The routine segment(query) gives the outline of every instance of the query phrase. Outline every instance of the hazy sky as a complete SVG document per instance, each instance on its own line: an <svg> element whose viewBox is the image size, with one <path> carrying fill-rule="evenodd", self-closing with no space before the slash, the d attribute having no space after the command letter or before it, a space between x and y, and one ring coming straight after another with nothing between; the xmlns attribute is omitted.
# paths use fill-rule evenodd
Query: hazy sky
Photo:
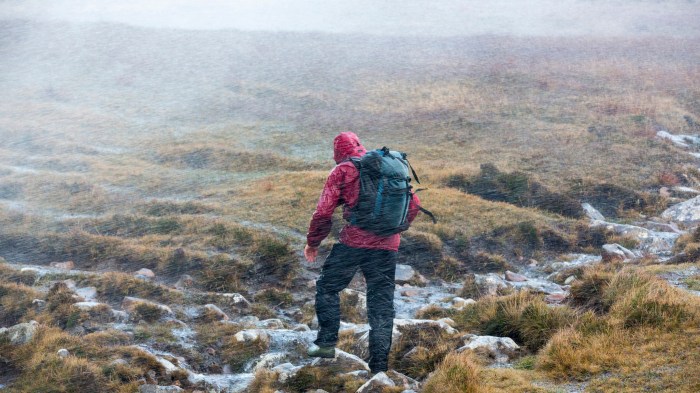
<svg viewBox="0 0 700 393"><path fill-rule="evenodd" d="M650 34L700 36L700 1L695 0L395 0L122 0L0 0L0 18L54 19L85 22L92 21L118 22L150 27L165 27L195 29L225 29L307 31L312 30L340 33L354 32L376 34L425 35L515 34L522 35L571 35L588 34L612 36Z"/></svg>

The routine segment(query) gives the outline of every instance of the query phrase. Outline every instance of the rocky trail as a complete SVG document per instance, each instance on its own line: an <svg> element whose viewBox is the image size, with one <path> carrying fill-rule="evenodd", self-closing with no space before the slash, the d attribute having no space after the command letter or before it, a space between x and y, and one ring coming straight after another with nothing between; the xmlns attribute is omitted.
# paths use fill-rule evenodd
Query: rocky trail
<svg viewBox="0 0 700 393"><path fill-rule="evenodd" d="M85 311L100 310L101 321L88 321L69 330L75 334L113 329L133 336L141 334L146 323L139 316L138 308L143 305L159 310L158 324L170 326L171 339L165 344L156 340L141 340L135 347L155 357L169 374L186 372L189 383L200 391L229 392L246 392L260 370L276 371L280 382L290 379L305 366L332 367L364 383L356 392L363 393L375 391L381 386L399 386L406 393L420 391L420 383L398 372L380 373L370 378L368 364L356 355L337 349L335 359L311 359L304 355L316 336L316 322L300 323L293 316L302 312L298 306L273 307L276 317L263 319L250 315L251 302L238 293L203 292L193 289L188 275L175 283L155 276L148 268L133 273L136 278L153 284L166 286L184 300L170 304L162 304L149 299L127 296L116 299L107 297L94 286L83 284L106 272L74 270L72 263L56 263L49 266L7 264L23 274L36 276L36 289L46 292L57 283L63 283L73 294L76 307ZM558 304L566 300L571 283L578 278L574 275L561 279L562 272L607 261L629 262L650 256L664 262L674 258L673 245L681 235L700 222L700 195L672 206L658 217L630 224L612 223L591 205L583 204L591 227L605 227L617 234L636 239L638 246L630 250L616 243L603 246L602 255L570 254L557 260L539 261L532 260L517 272L475 274L475 281L491 295L505 289L524 289L543 294L549 304ZM478 348L492 354L493 367L513 367L511 359L519 353L519 346L508 337L479 336L455 330L453 321L448 318L436 320L418 319L417 315L431 307L462 309L475 301L457 296L463 284L428 280L408 265L398 265L396 274L394 343L412 329L436 328L450 334L460 333L462 346L458 351ZM203 352L204 363L218 360L216 350L198 341L198 332L191 326L206 315L209 321L236 326L235 341L244 346L256 346L263 342L262 349L243 361L241 371L234 371L227 364L217 373L202 372L202 366L190 364L191 352ZM657 274L673 285L700 296L700 291L689 289L686 281L689 277L700 274L700 269L693 267L685 270L670 270ZM309 305L313 304L314 281L319 269L304 265L301 276L308 280L308 285L295 289L294 299ZM340 333L353 336L359 353L367 349L369 328L368 324L343 322ZM0 335L18 343L28 341L37 328L34 322L0 329ZM361 280L355 280L343 294L356 300L353 306L359 315L366 315L366 301ZM660 132L658 137L668 139L680 147L691 150L700 140ZM177 386L162 386L146 383L140 387L140 392L173 392L183 390ZM244 222L248 226L274 230L280 234L295 240L304 240L300 234L266 225ZM585 388L585 384L551 386L543 382L543 387L579 393ZM35 299L33 306L39 309L45 306L45 301Z"/></svg>

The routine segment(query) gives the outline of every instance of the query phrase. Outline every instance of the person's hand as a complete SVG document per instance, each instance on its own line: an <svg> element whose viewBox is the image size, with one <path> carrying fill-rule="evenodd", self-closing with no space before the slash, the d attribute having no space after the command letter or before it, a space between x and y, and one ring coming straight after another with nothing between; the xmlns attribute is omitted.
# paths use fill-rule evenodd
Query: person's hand
<svg viewBox="0 0 700 393"><path fill-rule="evenodd" d="M306 259L309 263L313 263L316 261L318 254L318 248L316 247L312 247L307 244L304 249L304 255Z"/></svg>

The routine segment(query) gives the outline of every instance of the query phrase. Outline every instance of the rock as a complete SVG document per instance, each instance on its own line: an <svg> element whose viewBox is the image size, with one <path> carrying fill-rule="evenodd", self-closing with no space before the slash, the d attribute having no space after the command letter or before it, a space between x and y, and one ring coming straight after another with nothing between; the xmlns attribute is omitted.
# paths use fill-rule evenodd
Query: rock
<svg viewBox="0 0 700 393"><path fill-rule="evenodd" d="M271 369L276 366L284 362L288 357L287 353L268 353L264 354L256 361L252 371L256 372L263 369Z"/></svg>
<svg viewBox="0 0 700 393"><path fill-rule="evenodd" d="M263 330L259 329L247 329L239 332L234 335L234 338L239 342L252 342L257 340L261 340L269 343L270 339L269 335Z"/></svg>
<svg viewBox="0 0 700 393"><path fill-rule="evenodd" d="M29 267L25 267L20 269L20 273L24 273L33 274L37 276L41 275L41 271L37 268Z"/></svg>
<svg viewBox="0 0 700 393"><path fill-rule="evenodd" d="M144 299L133 297L128 297L128 296L123 299L121 306L124 310L130 313L134 312L139 304L146 304L160 309L166 314L170 316L174 315L170 307L163 305Z"/></svg>
<svg viewBox="0 0 700 393"><path fill-rule="evenodd" d="M419 389L419 383L414 379L405 375L394 370L390 370L384 373L394 382L395 386L401 387L408 390Z"/></svg>
<svg viewBox="0 0 700 393"><path fill-rule="evenodd" d="M485 275L477 274L474 275L475 282L478 287L482 293L482 295L494 295L494 296L498 294L499 289L507 289L509 286L498 274L494 273L489 273Z"/></svg>
<svg viewBox="0 0 700 393"><path fill-rule="evenodd" d="M127 322L129 318L129 314L125 312L120 310L114 310L113 308L112 312L113 318L118 322Z"/></svg>
<svg viewBox="0 0 700 393"><path fill-rule="evenodd" d="M420 295L421 292L419 290L415 289L407 289L400 292L401 295L407 297L415 297L419 295Z"/></svg>
<svg viewBox="0 0 700 393"><path fill-rule="evenodd" d="M159 357L157 357L157 361L162 365L165 371L166 375L170 375L180 369L176 366L170 361L166 359Z"/></svg>
<svg viewBox="0 0 700 393"><path fill-rule="evenodd" d="M313 366L325 367L324 366L332 367L339 373L345 373L357 370L365 370L369 371L369 367L367 363L361 359L359 357L336 348L335 354L335 358L317 358L310 364Z"/></svg>
<svg viewBox="0 0 700 393"><path fill-rule="evenodd" d="M63 349L59 349L57 352L57 355L62 358L65 358L69 356L70 354L68 350L64 348Z"/></svg>
<svg viewBox="0 0 700 393"><path fill-rule="evenodd" d="M601 254L602 256L602 261L606 263L618 262L622 262L627 259L623 251L617 249L612 245L607 244L603 246L603 250Z"/></svg>
<svg viewBox="0 0 700 393"><path fill-rule="evenodd" d="M523 282L529 280L524 275L518 274L511 271L506 271L505 274L505 278L507 281L516 282Z"/></svg>
<svg viewBox="0 0 700 393"><path fill-rule="evenodd" d="M402 264L396 264L395 280L396 284L402 284L407 283L414 279L416 275L416 272L411 266Z"/></svg>
<svg viewBox="0 0 700 393"><path fill-rule="evenodd" d="M267 329L284 329L285 327L284 323L279 319L275 318L271 319L267 319L262 321L259 321L256 325L257 327Z"/></svg>
<svg viewBox="0 0 700 393"><path fill-rule="evenodd" d="M119 358L117 359L116 359L111 362L110 361L110 365L115 366L121 365L124 366L128 365L128 363L125 359Z"/></svg>
<svg viewBox="0 0 700 393"><path fill-rule="evenodd" d="M207 314L213 316L218 320L220 321L224 320L225 321L229 320L229 316L218 307L216 305L212 304L208 304L204 305L201 311L201 315L205 315Z"/></svg>
<svg viewBox="0 0 700 393"><path fill-rule="evenodd" d="M286 363L280 364L272 368L272 372L273 371L278 373L278 381L282 383L286 382L290 378L294 376L302 366L295 366L291 363Z"/></svg>
<svg viewBox="0 0 700 393"><path fill-rule="evenodd" d="M534 267L538 266L539 262L538 261L534 259L530 259L529 262L528 266L533 267Z"/></svg>
<svg viewBox="0 0 700 393"><path fill-rule="evenodd" d="M456 297L452 299L451 303L451 307L457 310L460 310L464 309L468 305L476 303L477 302L473 299L465 299L460 297Z"/></svg>
<svg viewBox="0 0 700 393"><path fill-rule="evenodd" d="M45 308L47 303L44 300L40 299L33 299L32 304L33 307L40 311L44 309Z"/></svg>
<svg viewBox="0 0 700 393"><path fill-rule="evenodd" d="M553 293L548 295L544 298L545 302L549 303L550 304L559 304L565 300L568 294L564 293Z"/></svg>
<svg viewBox="0 0 700 393"><path fill-rule="evenodd" d="M67 280L63 280L63 282L66 286L67 288L71 290L75 290L77 286L75 281L72 279L65 279Z"/></svg>
<svg viewBox="0 0 700 393"><path fill-rule="evenodd" d="M587 203L582 203L582 205L581 205L589 219L594 220L605 221L605 217L596 209L594 207Z"/></svg>
<svg viewBox="0 0 700 393"><path fill-rule="evenodd" d="M181 276L177 282L175 283L175 287L178 289L184 289L191 288L194 284L194 279L189 275L186 274Z"/></svg>
<svg viewBox="0 0 700 393"><path fill-rule="evenodd" d="M67 261L65 262L50 262L49 266L54 268L66 270L71 270L75 268L75 265L73 261Z"/></svg>
<svg viewBox="0 0 700 393"><path fill-rule="evenodd" d="M227 293L220 295L225 298L229 299L231 305L238 306L236 307L243 308L249 308L251 305L249 301L243 296L237 293Z"/></svg>
<svg viewBox="0 0 700 393"><path fill-rule="evenodd" d="M639 248L643 251L654 254L670 253L676 240L679 236L679 233L673 232L657 232L639 226L623 224L612 223L601 221L594 221L590 223L590 227L598 227L602 226L611 231L619 235L631 237L639 242Z"/></svg>
<svg viewBox="0 0 700 393"><path fill-rule="evenodd" d="M155 273L151 270L146 268L142 268L132 274L136 277L146 279L154 279L155 277Z"/></svg>
<svg viewBox="0 0 700 393"><path fill-rule="evenodd" d="M0 328L0 339L5 339L9 340L11 344L16 345L21 345L27 343L32 340L37 330L39 323L33 320L27 323L21 323L8 328Z"/></svg>
<svg viewBox="0 0 700 393"><path fill-rule="evenodd" d="M674 144L683 148L688 148L692 146L700 143L700 138L696 136L679 134L680 135L674 135L664 130L662 130L657 132L656 136L662 139L670 140Z"/></svg>
<svg viewBox="0 0 700 393"><path fill-rule="evenodd" d="M309 326L305 324L299 324L293 328L293 331L300 332L310 332L311 330Z"/></svg>
<svg viewBox="0 0 700 393"><path fill-rule="evenodd" d="M89 311L96 308L106 307L106 309L111 310L111 306L110 308L108 304L97 302L78 302L73 304L73 306L81 310L85 311Z"/></svg>
<svg viewBox="0 0 700 393"><path fill-rule="evenodd" d="M97 295L97 289L94 287L84 287L82 288L73 289L75 293L86 301L91 301L96 299Z"/></svg>
<svg viewBox="0 0 700 393"><path fill-rule="evenodd" d="M396 386L394 382L383 372L381 372L376 374L356 391L356 393L379 393L383 392L384 388L388 387L392 387Z"/></svg>
<svg viewBox="0 0 700 393"><path fill-rule="evenodd" d="M567 278L566 279L564 283L565 285L569 285L573 283L576 279L576 277L572 275Z"/></svg>
<svg viewBox="0 0 700 393"><path fill-rule="evenodd" d="M494 359L497 363L504 363L516 355L520 348L510 337L479 336L471 334L468 334L462 337L464 341L464 346L461 347L456 351L461 352L465 350L473 350L477 352L485 352L489 357Z"/></svg>
<svg viewBox="0 0 700 393"><path fill-rule="evenodd" d="M661 215L661 217L668 220L685 224L690 226L695 224L700 223L700 196L698 196L672 206L664 211Z"/></svg>
<svg viewBox="0 0 700 393"><path fill-rule="evenodd" d="M145 384L147 385L142 385L138 388L139 393L164 393L185 392L182 388L173 385L171 386L162 386L151 384Z"/></svg>

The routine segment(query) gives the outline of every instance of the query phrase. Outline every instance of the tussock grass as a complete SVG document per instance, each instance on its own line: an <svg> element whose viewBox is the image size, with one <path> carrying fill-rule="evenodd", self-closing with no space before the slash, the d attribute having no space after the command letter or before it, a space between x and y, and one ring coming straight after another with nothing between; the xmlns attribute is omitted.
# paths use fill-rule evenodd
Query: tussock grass
<svg viewBox="0 0 700 393"><path fill-rule="evenodd" d="M461 353L451 353L447 355L437 368L434 374L428 379L423 388L423 392L428 393L441 393L445 392L454 393L460 392L465 393L490 393L495 391L484 386L479 375L481 368L468 350Z"/></svg>
<svg viewBox="0 0 700 393"><path fill-rule="evenodd" d="M329 392L355 392L364 382L348 375L339 374L331 367L317 367L305 366L283 384L283 389L295 393L304 393L310 390L318 389L322 389Z"/></svg>
<svg viewBox="0 0 700 393"><path fill-rule="evenodd" d="M148 299L164 304L181 303L184 299L184 295L180 292L159 284L138 279L129 274L116 272L108 272L103 274L86 276L79 279L79 283L84 285L96 287L98 295L108 301L114 303L119 303L126 296L130 296Z"/></svg>
<svg viewBox="0 0 700 393"><path fill-rule="evenodd" d="M448 334L442 329L436 326L429 326L420 328L409 326L399 328L402 334L396 343L392 345L392 349L390 353L390 367L406 375L416 379L420 379L424 378L435 369L440 362L452 351L459 347L459 338L455 336Z"/></svg>
<svg viewBox="0 0 700 393"><path fill-rule="evenodd" d="M453 318L461 331L474 331L480 334L506 337L510 337L518 343L524 345L531 350L535 351L542 347L558 330L574 324L578 317L575 311L564 306L550 307L544 302L541 296L532 294L526 291L520 291L513 294L499 297L489 296L478 300L476 304L468 305L464 310L455 312Z"/></svg>
<svg viewBox="0 0 700 393"><path fill-rule="evenodd" d="M0 281L0 326L10 326L29 319L35 314L32 308L32 301L35 299L41 299L42 295L34 289L21 284L9 283Z"/></svg>

